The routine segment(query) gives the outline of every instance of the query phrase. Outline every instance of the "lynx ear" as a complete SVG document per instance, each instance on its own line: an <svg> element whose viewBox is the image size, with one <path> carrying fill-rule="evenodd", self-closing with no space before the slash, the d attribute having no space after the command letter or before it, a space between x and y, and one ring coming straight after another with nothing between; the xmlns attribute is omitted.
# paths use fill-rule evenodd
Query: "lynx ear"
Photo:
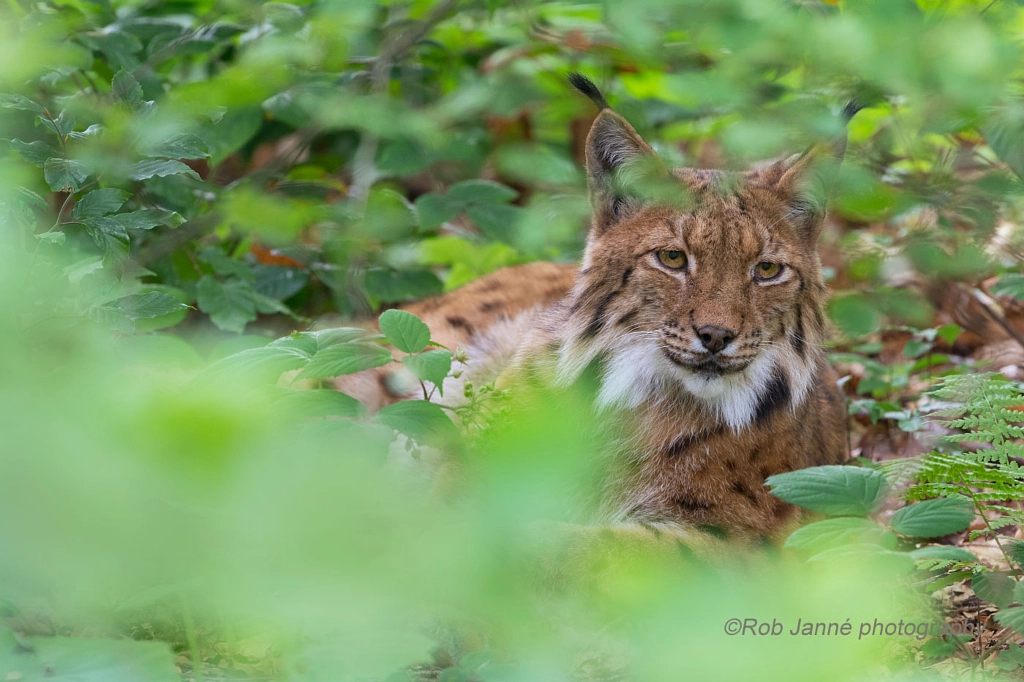
<svg viewBox="0 0 1024 682"><path fill-rule="evenodd" d="M610 109L596 85L578 73L569 74L570 83L600 107L601 111L592 126L586 141L586 162L589 189L594 215L594 224L597 229L604 229L639 209L644 203L644 185L656 175L664 175L664 169L654 151L624 118Z"/></svg>
<svg viewBox="0 0 1024 682"><path fill-rule="evenodd" d="M817 240L825 213L827 201L833 190L839 168L845 154L847 135L844 127L842 134L832 141L815 145L805 152L775 164L755 174L754 183L779 194L790 206L790 219L805 229L808 239ZM857 102L849 102L843 112L844 125L862 108Z"/></svg>

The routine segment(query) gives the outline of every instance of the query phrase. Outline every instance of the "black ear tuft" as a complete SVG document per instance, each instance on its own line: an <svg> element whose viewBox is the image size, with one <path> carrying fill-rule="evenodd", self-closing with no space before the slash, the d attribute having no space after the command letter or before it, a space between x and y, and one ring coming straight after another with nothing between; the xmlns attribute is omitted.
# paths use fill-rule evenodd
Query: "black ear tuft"
<svg viewBox="0 0 1024 682"><path fill-rule="evenodd" d="M844 108L842 115L844 123L849 123L855 115L865 107L861 102L854 98L853 100L849 101Z"/></svg>
<svg viewBox="0 0 1024 682"><path fill-rule="evenodd" d="M577 72L568 72L568 81L580 92L585 95L596 105L602 110L610 108L604 97L596 85L588 78Z"/></svg>

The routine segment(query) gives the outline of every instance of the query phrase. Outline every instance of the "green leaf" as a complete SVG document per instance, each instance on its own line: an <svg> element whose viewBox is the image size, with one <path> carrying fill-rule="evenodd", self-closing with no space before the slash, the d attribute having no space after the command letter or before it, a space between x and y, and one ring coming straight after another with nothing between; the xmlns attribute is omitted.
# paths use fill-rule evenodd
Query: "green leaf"
<svg viewBox="0 0 1024 682"><path fill-rule="evenodd" d="M858 517L837 517L812 523L796 530L786 540L785 547L816 554L831 548L853 543L864 542L882 545L889 549L895 548L895 536L871 520Z"/></svg>
<svg viewBox="0 0 1024 682"><path fill-rule="evenodd" d="M505 204L514 200L518 195L517 191L499 183L487 180L474 179L459 182L451 186L447 193L447 197L451 200L468 204Z"/></svg>
<svg viewBox="0 0 1024 682"><path fill-rule="evenodd" d="M93 124L83 131L72 131L69 133L69 137L74 140L86 139L97 135L105 129L101 124Z"/></svg>
<svg viewBox="0 0 1024 682"><path fill-rule="evenodd" d="M140 85L131 72L121 69L113 78L111 84L112 93L116 101L134 108L143 101L143 91Z"/></svg>
<svg viewBox="0 0 1024 682"><path fill-rule="evenodd" d="M34 235L37 240L43 243L53 244L57 245L64 244L66 240L66 234L59 230L54 230Z"/></svg>
<svg viewBox="0 0 1024 682"><path fill-rule="evenodd" d="M1011 273L1000 276L992 288L992 292L997 295L1002 296L1008 296L1016 299L1019 301L1024 301L1024 275L1017 273Z"/></svg>
<svg viewBox="0 0 1024 682"><path fill-rule="evenodd" d="M1010 644L1007 649L999 653L996 664L1003 670L1014 670L1019 667L1024 666L1024 647L1014 644Z"/></svg>
<svg viewBox="0 0 1024 682"><path fill-rule="evenodd" d="M118 211L131 195L123 190L107 188L94 190L87 193L76 203L72 211L72 217L76 220L107 215Z"/></svg>
<svg viewBox="0 0 1024 682"><path fill-rule="evenodd" d="M451 369L453 355L449 350L427 350L417 354L402 357L401 361L417 378L435 384L443 397L442 383Z"/></svg>
<svg viewBox="0 0 1024 682"><path fill-rule="evenodd" d="M963 330L959 325L951 323L943 326L936 330L936 335L941 338L949 344L953 344L960 335Z"/></svg>
<svg viewBox="0 0 1024 682"><path fill-rule="evenodd" d="M195 135L186 133L180 133L164 141L154 144L143 152L145 156L158 157L165 157L175 159L195 159L206 158L210 156L208 146L204 140Z"/></svg>
<svg viewBox="0 0 1024 682"><path fill-rule="evenodd" d="M346 343L318 351L300 373L297 378L324 379L349 374L382 366L393 360L391 353L385 348L377 345L365 343Z"/></svg>
<svg viewBox="0 0 1024 682"><path fill-rule="evenodd" d="M433 229L450 220L460 213L464 207L460 202L454 201L445 196L434 193L427 193L417 198L414 204L418 222L421 230Z"/></svg>
<svg viewBox="0 0 1024 682"><path fill-rule="evenodd" d="M787 502L827 515L847 515L864 516L876 510L883 500L887 488L884 476L877 470L851 466L820 466L772 476L765 481L774 495Z"/></svg>
<svg viewBox="0 0 1024 682"><path fill-rule="evenodd" d="M458 438L458 431L445 413L443 409L432 403L420 400L409 400L398 402L383 408L375 415L378 421L420 443L446 442Z"/></svg>
<svg viewBox="0 0 1024 682"><path fill-rule="evenodd" d="M53 146L41 141L35 141L28 143L22 141L18 139L11 139L10 144L11 148L27 161L39 167L43 167L47 159L59 156L59 152Z"/></svg>
<svg viewBox="0 0 1024 682"><path fill-rule="evenodd" d="M428 270L396 270L389 268L380 268L367 271L363 284L368 295L380 302L391 303L420 298L441 293L443 286L438 277Z"/></svg>
<svg viewBox="0 0 1024 682"><path fill-rule="evenodd" d="M199 309L208 314L216 326L224 330L242 333L247 323L257 319L256 310L250 285L243 280L233 278L222 283L208 275L204 275L197 285L197 302Z"/></svg>
<svg viewBox="0 0 1024 682"><path fill-rule="evenodd" d="M986 572L975 576L972 581L972 587L979 598L989 602L1001 608L1008 606L1014 599L1014 589L1016 585L1014 580L1004 573L992 572Z"/></svg>
<svg viewBox="0 0 1024 682"><path fill-rule="evenodd" d="M174 175L184 174L199 180L201 176L185 164L180 161L174 160L154 160L152 161L142 161L135 164L129 169L128 177L133 180L143 180L155 177L164 177Z"/></svg>
<svg viewBox="0 0 1024 682"><path fill-rule="evenodd" d="M47 115L39 116L38 119L42 125L62 138L66 138L73 130L76 121L74 115L65 110L60 112L57 118L52 120Z"/></svg>
<svg viewBox="0 0 1024 682"><path fill-rule="evenodd" d="M516 226L524 212L517 206L495 204L470 206L466 211L468 215L481 231L493 239L514 245L516 233Z"/></svg>
<svg viewBox="0 0 1024 682"><path fill-rule="evenodd" d="M1024 605L1003 610L996 614L995 618L1000 624L1013 630L1019 634L1024 634Z"/></svg>
<svg viewBox="0 0 1024 682"><path fill-rule="evenodd" d="M89 173L85 165L79 161L60 158L46 159L44 166L44 178L53 191L64 192L72 192L78 190L88 177Z"/></svg>
<svg viewBox="0 0 1024 682"><path fill-rule="evenodd" d="M1024 541L1010 541L1007 545L1006 552L1011 561L1015 562L1019 568L1024 568Z"/></svg>
<svg viewBox="0 0 1024 682"><path fill-rule="evenodd" d="M921 650L922 655L928 658L944 658L954 653L958 648L956 643L939 638L931 638L922 645Z"/></svg>
<svg viewBox="0 0 1024 682"><path fill-rule="evenodd" d="M199 254L199 260L210 265L216 274L226 277L229 276L236 276L251 281L256 279L251 266L243 261L237 260L228 256L220 249L216 247L208 247L201 250Z"/></svg>
<svg viewBox="0 0 1024 682"><path fill-rule="evenodd" d="M118 214L112 217L126 230L148 230L158 225L164 225L177 228L184 220L181 215L175 212L162 209L142 209L136 211Z"/></svg>
<svg viewBox="0 0 1024 682"><path fill-rule="evenodd" d="M152 291L144 293L127 295L107 305L114 308L133 320L145 318L151 318L188 308L188 306L168 294L157 291Z"/></svg>
<svg viewBox="0 0 1024 682"><path fill-rule="evenodd" d="M134 56L142 50L142 43L129 33L117 30L104 29L99 31L77 34L80 40L91 49L103 52L109 61L110 65L122 70L133 70L139 65L139 60Z"/></svg>
<svg viewBox="0 0 1024 682"><path fill-rule="evenodd" d="M304 288L308 283L310 278L308 273L302 269L284 266L254 265L252 271L255 277L253 288L263 295L276 300L285 300L293 296Z"/></svg>
<svg viewBox="0 0 1024 682"><path fill-rule="evenodd" d="M278 400L277 405L291 414L302 417L315 417L340 416L353 418L361 416L365 411L363 405L355 399L339 391L326 389L312 390L290 390Z"/></svg>
<svg viewBox="0 0 1024 682"><path fill-rule="evenodd" d="M934 545L921 548L910 552L910 556L916 560L945 560L963 562L978 562L978 558L972 553L960 547L949 546L945 545Z"/></svg>
<svg viewBox="0 0 1024 682"><path fill-rule="evenodd" d="M845 565L854 565L873 564L886 571L908 574L913 572L916 568L914 561L905 553L885 549L879 545L868 543L854 543L840 546L826 550L811 557L808 562L834 562Z"/></svg>
<svg viewBox="0 0 1024 682"><path fill-rule="evenodd" d="M135 682L176 682L180 679L173 663L173 654L169 645L162 642L104 639L49 637L32 637L27 642L35 652L38 668L30 673L33 679L45 678L54 682L104 682L114 680L131 680Z"/></svg>
<svg viewBox="0 0 1024 682"><path fill-rule="evenodd" d="M853 337L865 335L875 331L881 325L882 317L877 308L868 298L861 294L851 294L833 297L828 304L829 316L846 335Z"/></svg>
<svg viewBox="0 0 1024 682"><path fill-rule="evenodd" d="M42 116L46 116L46 111L44 107L38 103L25 97L20 95L0 94L0 107L29 111Z"/></svg>
<svg viewBox="0 0 1024 682"><path fill-rule="evenodd" d="M68 279L70 283L75 284L79 282L88 275L103 268L103 256L90 256L68 266L64 268L62 272Z"/></svg>
<svg viewBox="0 0 1024 682"><path fill-rule="evenodd" d="M427 325L414 315L402 310L393 309L384 312L379 319L379 326L390 344L399 350L408 353L419 353L430 343L430 331Z"/></svg>
<svg viewBox="0 0 1024 682"><path fill-rule="evenodd" d="M89 228L89 232L101 247L106 243L106 236L112 236L123 241L128 241L128 235L123 226L114 216L99 216L95 217L85 218L80 221Z"/></svg>
<svg viewBox="0 0 1024 682"><path fill-rule="evenodd" d="M915 358L932 349L933 345L931 342L915 339L911 339L906 342L903 351L903 355L908 358Z"/></svg>
<svg viewBox="0 0 1024 682"><path fill-rule="evenodd" d="M213 381L237 381L248 378L256 383L275 384L283 373L304 367L309 361L311 355L296 347L277 345L276 342L264 347L246 349L223 358L206 368L196 379L197 384Z"/></svg>
<svg viewBox="0 0 1024 682"><path fill-rule="evenodd" d="M938 498L908 505L895 513L890 524L893 530L902 535L923 538L938 537L962 531L969 527L975 516L974 506L969 502L958 498Z"/></svg>

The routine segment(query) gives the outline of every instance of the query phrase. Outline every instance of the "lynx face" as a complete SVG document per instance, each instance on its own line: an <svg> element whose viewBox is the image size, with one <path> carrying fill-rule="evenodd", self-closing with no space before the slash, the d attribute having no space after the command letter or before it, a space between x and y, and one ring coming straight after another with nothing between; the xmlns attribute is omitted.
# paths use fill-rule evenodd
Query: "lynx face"
<svg viewBox="0 0 1024 682"><path fill-rule="evenodd" d="M765 418L776 409L797 406L806 397L825 327L821 313L824 292L816 246L822 213L808 198L808 181L814 179L815 155L809 154L744 174L684 169L659 171L653 151L619 115L604 109L588 137L587 161L594 215L582 269L570 298L569 337L559 351L558 380L569 384L596 359L604 369L598 404L635 407L646 400L689 398L734 430ZM658 184L653 198L643 199L645 182Z"/></svg>

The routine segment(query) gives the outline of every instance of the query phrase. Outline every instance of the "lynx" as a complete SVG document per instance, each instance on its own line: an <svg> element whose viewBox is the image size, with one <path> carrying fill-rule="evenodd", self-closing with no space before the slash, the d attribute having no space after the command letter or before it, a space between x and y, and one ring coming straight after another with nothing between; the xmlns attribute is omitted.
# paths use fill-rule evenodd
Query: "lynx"
<svg viewBox="0 0 1024 682"><path fill-rule="evenodd" d="M793 523L799 511L771 495L764 482L771 475L811 466L840 463L845 457L844 401L824 352L826 292L816 245L824 216L822 191L846 144L820 148L744 173L691 169L668 169L628 122L610 108L594 83L575 73L569 80L601 108L586 141L586 165L593 215L581 267L538 263L503 269L448 294L405 307L428 323L438 342L468 348L476 379L496 378L513 388L531 380L568 388L589 370L598 377L592 408L618 429L601 489L599 525L635 537L648 532L700 545L706 533L749 538L776 537ZM377 405L401 398L379 389ZM341 388L367 396L351 383Z"/></svg>

